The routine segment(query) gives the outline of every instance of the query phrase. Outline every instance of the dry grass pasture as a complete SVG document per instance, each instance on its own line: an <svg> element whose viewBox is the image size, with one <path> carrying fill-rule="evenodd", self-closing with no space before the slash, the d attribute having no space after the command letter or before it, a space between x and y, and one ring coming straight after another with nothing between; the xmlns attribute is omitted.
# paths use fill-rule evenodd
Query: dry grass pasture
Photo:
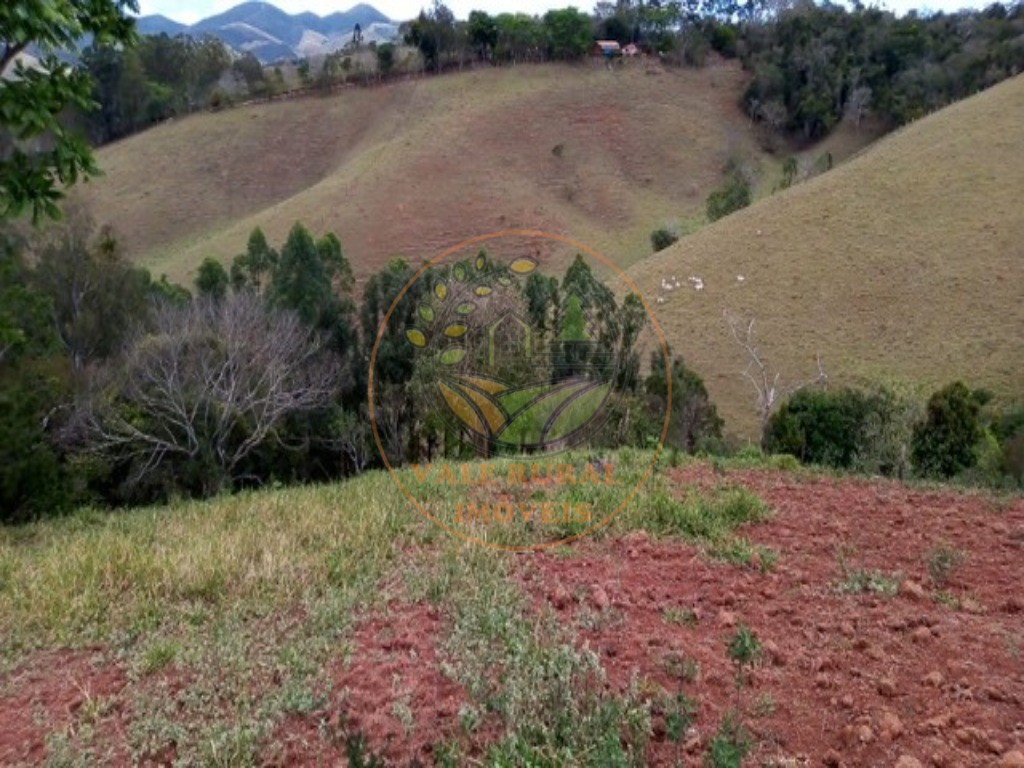
<svg viewBox="0 0 1024 768"><path fill-rule="evenodd" d="M757 434L753 388L740 376L748 360L730 335L722 314L726 309L756 321L755 328L762 352L782 375L783 385L813 375L815 354L821 354L832 383L852 384L883 380L911 382L927 388L959 378L1005 396L1024 396L1024 132L1024 77L1019 76L890 135L837 168L725 218L635 266L630 273L651 300L664 296L656 314L674 348L703 376L730 429L745 436ZM661 290L661 279L675 275L684 287L668 293ZM689 276L701 277L705 287L699 292L685 285Z"/></svg>
<svg viewBox="0 0 1024 768"><path fill-rule="evenodd" d="M280 242L297 219L319 232L336 231L358 274L364 276L397 254L417 262L472 236L505 229L544 229L579 240L626 266L649 254L651 230L703 218L704 198L719 182L728 152L741 151L761 166L765 185L774 184L780 160L764 154L737 102L746 77L735 63L722 63L700 70L645 69L638 63L612 73L600 65L546 65L474 70L454 75L405 81L369 89L350 89L340 94L251 106L174 121L100 150L98 160L106 175L87 186L83 194L99 223L113 223L130 254L157 274L188 283L204 256L229 259L242 250L251 229L261 225L273 242ZM844 143L847 153L869 139Z"/></svg>

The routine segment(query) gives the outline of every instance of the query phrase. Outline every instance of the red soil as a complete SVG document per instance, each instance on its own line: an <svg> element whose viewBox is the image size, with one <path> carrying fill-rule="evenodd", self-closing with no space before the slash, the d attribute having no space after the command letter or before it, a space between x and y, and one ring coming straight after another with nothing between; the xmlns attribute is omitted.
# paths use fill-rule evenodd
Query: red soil
<svg viewBox="0 0 1024 768"><path fill-rule="evenodd" d="M641 533L616 542L585 545L579 556L567 559L541 555L525 565L523 578L537 599L564 605L566 593L576 596L562 610L567 620L608 600L607 616L596 631L582 631L582 639L600 653L611 680L623 687L634 674L699 700L700 709L689 747L694 753L703 749L724 714L735 702L733 671L726 656L726 644L738 622L747 625L765 644L764 658L743 695L749 713L761 701L761 714L746 719L759 744L753 763L786 758L810 765L893 766L903 754L939 767L996 765L1005 753L1024 749L1024 590L1024 501L999 510L991 501L959 493L912 490L895 484L825 478L806 480L775 472L733 472L727 478L753 489L777 511L770 521L746 528L745 536L780 553L775 569L767 574L708 562L686 546L651 542ZM900 593L893 597L878 594L840 595L834 587L842 579L837 553L845 551L847 566L901 573ZM954 572L945 592L961 600L959 610L938 603L928 579L927 552L945 542L966 555L967 561ZM672 655L696 660L701 672L696 683L679 683L665 668ZM707 466L672 473L678 484L710 485L718 480ZM652 764L673 764L676 747L656 738L649 759ZM692 609L699 618L693 627L665 621L665 608Z"/></svg>
<svg viewBox="0 0 1024 768"><path fill-rule="evenodd" d="M669 473L678 489L726 482L743 484L765 499L776 512L768 521L745 527L742 535L779 553L777 563L768 573L712 562L688 544L652 541L641 531L616 541L582 541L569 557L548 553L521 555L516 574L539 610L550 604L600 657L613 688L622 689L636 676L645 691L684 692L698 703L697 720L681 746L670 743L658 717L647 761L652 765L696 765L723 716L737 701L726 645L738 624L747 625L763 643L764 652L741 695L746 723L758 743L750 765L897 766L930 765L939 767L1014 766L1024 747L1024 499L1002 504L980 495L906 488L892 482L806 477L767 471L730 471L724 479L703 465ZM465 695L440 669L437 649L443 639L446 619L426 604L393 603L355 630L351 656L326 670L331 700L325 711L284 721L267 744L264 759L272 764L336 764L344 760L344 733L360 730L391 765L432 764L431 746L459 733L458 712ZM0 764L41 761L46 733L65 728L88 697L114 697L127 682L117 669L91 666L89 653L46 653L28 659L0 689ZM848 566L899 575L899 594L839 594L840 553ZM930 582L926 555L945 543L967 556L942 591ZM125 743L116 706L99 724L115 743ZM671 673L681 658L700 665L696 681L682 681ZM665 610L692 611L695 622L671 621Z"/></svg>
<svg viewBox="0 0 1024 768"><path fill-rule="evenodd" d="M36 654L16 668L8 678L0 682L0 766L43 763L47 755L46 740L48 735L57 734L83 722L89 723L102 734L109 734L108 744L124 744L118 694L129 681L119 668L105 664L100 656L87 651L49 651ZM113 745L107 758L126 763L122 754L119 760Z"/></svg>

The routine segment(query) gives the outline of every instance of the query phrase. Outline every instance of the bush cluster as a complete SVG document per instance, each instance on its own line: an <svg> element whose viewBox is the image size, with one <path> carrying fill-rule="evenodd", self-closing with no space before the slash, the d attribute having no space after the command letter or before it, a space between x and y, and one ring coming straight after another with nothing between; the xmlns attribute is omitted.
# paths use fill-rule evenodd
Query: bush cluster
<svg viewBox="0 0 1024 768"><path fill-rule="evenodd" d="M934 392L924 404L912 395L884 386L868 392L851 389L795 392L771 417L763 430L762 445L768 452L790 454L806 463L898 477L914 476L946 480L956 478L975 483L1018 486L1024 476L1024 407L1001 408L993 403L989 394L981 390L972 391L961 382L954 382Z"/></svg>

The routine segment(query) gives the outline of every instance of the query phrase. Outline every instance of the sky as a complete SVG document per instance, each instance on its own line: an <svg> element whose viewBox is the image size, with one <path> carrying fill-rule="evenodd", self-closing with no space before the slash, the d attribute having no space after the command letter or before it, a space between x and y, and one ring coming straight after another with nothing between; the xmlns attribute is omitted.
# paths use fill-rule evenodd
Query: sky
<svg viewBox="0 0 1024 768"><path fill-rule="evenodd" d="M483 10L490 13L519 12L541 14L552 8L560 8L572 5L589 12L593 9L594 1L578 2L571 0L448 0L445 4L461 19L466 19L470 10ZM162 14L181 23L190 24L239 5L244 0L140 0L140 10L143 15ZM962 0L886 0L871 4L900 13L912 9L950 12L965 7L983 7L989 3L984 0L969 2ZM311 11L322 16L338 11L347 10L361 0L272 0L274 5L289 13ZM362 0L373 6L392 19L401 21L415 17L421 8L430 6L433 0Z"/></svg>

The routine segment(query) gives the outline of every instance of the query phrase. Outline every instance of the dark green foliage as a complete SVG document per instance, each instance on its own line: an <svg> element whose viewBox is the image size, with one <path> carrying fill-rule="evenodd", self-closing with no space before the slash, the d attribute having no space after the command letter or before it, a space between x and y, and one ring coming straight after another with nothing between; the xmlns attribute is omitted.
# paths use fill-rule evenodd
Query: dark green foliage
<svg viewBox="0 0 1024 768"><path fill-rule="evenodd" d="M353 286L352 269L342 253L339 241L332 233L317 242L301 224L296 224L291 231L273 270L267 297L274 306L294 310L307 325L331 334L340 352L346 349L353 343L352 315L354 308L348 296ZM259 237L254 233L254 237L259 247Z"/></svg>
<svg viewBox="0 0 1024 768"><path fill-rule="evenodd" d="M747 180L738 172L730 172L722 187L712 192L706 200L706 210L708 219L713 222L727 215L750 205L752 198L750 186Z"/></svg>
<svg viewBox="0 0 1024 768"><path fill-rule="evenodd" d="M267 88L262 65L252 52L247 52L234 61L231 66L234 73L243 79L251 95L258 95L264 92Z"/></svg>
<svg viewBox="0 0 1024 768"><path fill-rule="evenodd" d="M217 300L223 299L227 292L229 284L229 278L227 272L218 260L208 257L203 260L200 266L195 281L195 286L199 296Z"/></svg>
<svg viewBox="0 0 1024 768"><path fill-rule="evenodd" d="M577 59L587 54L594 39L592 32L590 16L572 7L547 11L543 18L543 26L547 41L548 54L552 59L569 60Z"/></svg>
<svg viewBox="0 0 1024 768"><path fill-rule="evenodd" d="M58 424L61 405L70 398L70 375L66 361L59 357L60 344L54 330L50 300L31 286L29 272L22 262L17 244L0 241L0 523L20 522L65 510L70 500L68 480L51 441L51 434Z"/></svg>
<svg viewBox="0 0 1024 768"><path fill-rule="evenodd" d="M543 333L548 331L553 325L556 309L559 304L558 292L559 290L557 278L542 275L538 272L534 272L527 278L524 289L524 294L527 304L527 311L533 326Z"/></svg>
<svg viewBox="0 0 1024 768"><path fill-rule="evenodd" d="M707 768L741 768L744 759L752 747L750 735L734 713L728 713L709 743L704 762Z"/></svg>
<svg viewBox="0 0 1024 768"><path fill-rule="evenodd" d="M56 3L39 0L6 0L0 7L0 218L16 216L28 209L37 223L43 216L58 219L63 187L98 173L90 150L83 138L69 130L61 116L69 107L87 110L92 107L92 83L87 73L64 65L58 56L75 48L82 37L91 36L102 44L128 44L134 38L134 22L130 13L139 9L135 0L98 0ZM28 69L17 57L32 46L42 67Z"/></svg>
<svg viewBox="0 0 1024 768"><path fill-rule="evenodd" d="M492 59L498 40L498 27L495 18L484 11L474 10L468 15L467 29L468 37L478 59L488 61Z"/></svg>
<svg viewBox="0 0 1024 768"><path fill-rule="evenodd" d="M864 421L870 408L866 395L853 390L842 389L829 391L802 390L793 395L782 407L771 416L765 427L762 443L766 452L791 454L803 462L848 469L852 466L861 443Z"/></svg>
<svg viewBox="0 0 1024 768"><path fill-rule="evenodd" d="M567 270L561 285L554 357L554 377L555 381L590 372L605 380L611 378L615 363L614 351L618 348L621 331L614 295L608 287L594 276L590 267L581 255L577 254L573 262Z"/></svg>
<svg viewBox="0 0 1024 768"><path fill-rule="evenodd" d="M262 66L252 53L248 53L233 62L227 48L218 39L208 36L196 39L183 35L172 38L162 35L141 37L133 48L94 42L82 53L82 67L93 79L92 97L98 105L96 111L85 113L85 121L95 142L104 143L135 133L157 122L201 108L226 106L230 96L217 88L217 82L224 73L231 72L243 82L250 97L268 92Z"/></svg>
<svg viewBox="0 0 1024 768"><path fill-rule="evenodd" d="M376 51L377 70L380 75L385 78L391 74L395 64L395 46L391 43L385 43L377 46Z"/></svg>
<svg viewBox="0 0 1024 768"><path fill-rule="evenodd" d="M713 50L728 58L734 58L737 54L737 50L738 36L736 28L730 25L714 22L710 24L710 44Z"/></svg>
<svg viewBox="0 0 1024 768"><path fill-rule="evenodd" d="M1024 430L1020 430L1006 440L1003 446L1003 454L1001 470L1006 475L1016 480L1018 484L1024 484Z"/></svg>
<svg viewBox="0 0 1024 768"><path fill-rule="evenodd" d="M405 26L404 38L406 43L419 49L427 68L440 72L451 55L456 46L456 31L455 18L451 10L439 0L435 0L429 12L422 10L417 18Z"/></svg>
<svg viewBox="0 0 1024 768"><path fill-rule="evenodd" d="M370 748L367 738L360 730L346 735L345 740L345 748L348 765L352 768L383 768L387 763Z"/></svg>
<svg viewBox="0 0 1024 768"><path fill-rule="evenodd" d="M269 245L264 234L260 228L255 228L250 235L245 253L235 257L231 267L230 277L232 288L237 291L246 288L259 293L268 285L279 260L278 254Z"/></svg>
<svg viewBox="0 0 1024 768"><path fill-rule="evenodd" d="M69 482L50 438L50 430L55 426L60 406L70 399L70 374L66 361L57 358L24 361L16 367L0 365L0 523L18 523L66 510L71 499Z"/></svg>
<svg viewBox="0 0 1024 768"><path fill-rule="evenodd" d="M656 399L657 405L655 412L663 413L669 396L669 376L671 376L671 411L665 445L692 453L707 444L721 438L723 424L700 376L686 366L680 357L671 356L671 370L667 369L664 351L660 348L652 352L650 372L644 384L648 395Z"/></svg>
<svg viewBox="0 0 1024 768"><path fill-rule="evenodd" d="M963 383L955 382L934 393L928 401L926 419L914 428L912 454L915 467L921 475L948 478L975 465L977 458L975 448L982 436L982 429L980 421L980 405Z"/></svg>
<svg viewBox="0 0 1024 768"><path fill-rule="evenodd" d="M1001 446L1002 455L999 468L1002 474L1019 484L1024 483L1024 406L1018 403L1006 408L995 408L990 418L989 430Z"/></svg>
<svg viewBox="0 0 1024 768"><path fill-rule="evenodd" d="M782 121L771 128L796 133L808 141L825 135L846 115L858 123L866 107L891 125L900 125L1011 76L1024 68L1024 48L1016 43L1024 31L1024 12L1019 4L1009 11L998 5L1002 12L964 11L950 15L938 13L924 18L913 11L900 18L874 7L856 6L851 11L838 4L804 4L781 13L773 23L744 27L742 45L744 65L754 75L743 97L744 107L754 119L767 120L766 104L782 105Z"/></svg>
<svg viewBox="0 0 1024 768"><path fill-rule="evenodd" d="M660 228L653 231L650 236L651 245L654 252L658 252L668 247L679 240L678 235L671 231L665 228Z"/></svg>
<svg viewBox="0 0 1024 768"><path fill-rule="evenodd" d="M757 658L760 652L760 644L755 634L741 624L729 642L727 651L730 659L737 668L741 669L745 666L751 665Z"/></svg>
<svg viewBox="0 0 1024 768"><path fill-rule="evenodd" d="M6 238L0 237L0 365L11 362L25 356L39 356L56 352L60 347L52 322L52 304L47 297L29 285L29 273L21 258L19 246Z"/></svg>
<svg viewBox="0 0 1024 768"><path fill-rule="evenodd" d="M38 259L31 276L33 287L47 297L52 305L53 321L61 342L75 369L80 370L89 362L106 358L118 351L126 335L136 326L146 322L150 312L151 278L147 271L134 266L126 259L110 230L105 227L94 233L92 221L72 211L65 225L47 232L38 248Z"/></svg>
<svg viewBox="0 0 1024 768"><path fill-rule="evenodd" d="M175 283L170 283L165 275L161 275L160 281L151 282L149 290L151 298L157 303L167 303L179 306L187 305L192 299L191 293L185 288Z"/></svg>

